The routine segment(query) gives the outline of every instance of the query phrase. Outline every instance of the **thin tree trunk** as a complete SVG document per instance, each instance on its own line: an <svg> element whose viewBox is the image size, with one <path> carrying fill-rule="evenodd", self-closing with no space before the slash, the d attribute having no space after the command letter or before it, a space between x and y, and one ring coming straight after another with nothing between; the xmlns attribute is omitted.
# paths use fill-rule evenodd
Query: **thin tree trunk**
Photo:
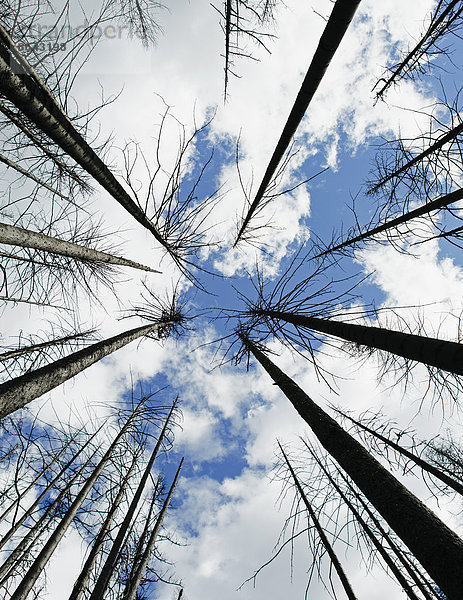
<svg viewBox="0 0 463 600"><path fill-rule="evenodd" d="M101 460L86 481L69 508L55 529L19 585L11 597L11 600L25 600L53 554L75 517L82 504L88 495L99 476L110 459L117 445L128 429L137 412L138 405L115 438Z"/></svg>
<svg viewBox="0 0 463 600"><path fill-rule="evenodd" d="M377 98L382 98L386 90L390 87L397 77L399 77L403 70L407 65L420 50L427 40L431 37L434 32L443 22L453 8L459 4L462 0L453 0L429 28L426 33L404 59L395 69L391 76L387 79L383 86L377 93ZM457 14L461 13L462 9L461 7Z"/></svg>
<svg viewBox="0 0 463 600"><path fill-rule="evenodd" d="M98 429L96 433L91 436L65 465L53 479L37 497L28 509L24 513L21 517L5 534L0 541L0 548L2 548L15 533L19 528L34 511L38 507L40 506L40 502L45 498L48 493L56 484L66 472L70 466L86 448L103 427L103 426ZM3 521L5 513L0 518L0 522ZM78 432L74 437L78 436Z"/></svg>
<svg viewBox="0 0 463 600"><path fill-rule="evenodd" d="M409 583L388 553L381 542L377 538L371 528L354 505L319 459L310 447L305 443L306 446L317 463L329 481L351 512L386 564L389 568L408 597L412 600L420 600L415 593ZM401 553L381 526L379 522L368 509L369 515L375 525L379 530L381 534L388 542L394 550L396 555L399 553L401 558ZM418 585L421 585L420 590L425 596L426 600L432 600L418 579ZM346 483L349 484L344 475L340 473ZM362 501L362 504L366 509L367 505ZM417 582L414 575L415 584Z"/></svg>
<svg viewBox="0 0 463 600"><path fill-rule="evenodd" d="M463 496L463 485L449 476L438 468L424 460L419 456L408 450L397 443L382 435L373 429L354 419L336 408L336 412L337 412L357 426L383 442L385 444L404 456L417 465L423 470L429 473L438 479L447 486Z"/></svg>
<svg viewBox="0 0 463 600"><path fill-rule="evenodd" d="M144 552L143 557L136 571L134 578L130 580L130 584L124 593L123 600L135 600L137 590L145 572L159 532L164 517L169 505L178 480L183 463L184 458L182 457L173 482L169 490L168 495L163 505Z"/></svg>
<svg viewBox="0 0 463 600"><path fill-rule="evenodd" d="M236 245L242 236L251 218L262 199L269 184L295 133L338 47L354 16L361 0L337 0L320 39L319 43L301 87L280 138L276 146L256 195L247 213L239 231L235 244Z"/></svg>
<svg viewBox="0 0 463 600"><path fill-rule="evenodd" d="M318 258L357 243L361 241L383 232L398 228L399 226L419 217L426 215L436 210L438 210L463 199L463 188L445 195L440 198L436 199L402 215L364 232L350 239L348 239L318 254L313 258Z"/></svg>
<svg viewBox="0 0 463 600"><path fill-rule="evenodd" d="M60 457L70 444L72 440L68 444L63 447L41 471L26 487L26 488L21 491L16 499L12 502L8 508L6 508L0 516L0 522L3 522L11 511L16 507L19 507L20 501L35 485L42 477L46 472ZM3 546L6 540L3 537L0 541L0 548ZM21 522L22 518L18 521Z"/></svg>
<svg viewBox="0 0 463 600"><path fill-rule="evenodd" d="M21 120L16 114L12 111L0 100L0 111L24 133L42 152L56 164L60 172L64 172L76 182L79 184L84 191L90 191L90 186L84 181L67 165L63 162L52 152L45 145Z"/></svg>
<svg viewBox="0 0 463 600"><path fill-rule="evenodd" d="M50 303L34 301L26 299L13 297L9 296L0 296L1 301L17 303L23 303L32 305L36 306L47 307L68 311L74 311L71 308L63 306L51 304Z"/></svg>
<svg viewBox="0 0 463 600"><path fill-rule="evenodd" d="M463 123L460 123L459 125L452 129L442 136L433 144L399 168L382 178L379 182L369 189L367 193L374 193L392 179L400 175L410 168L441 148L447 143L462 133L463 133Z"/></svg>
<svg viewBox="0 0 463 600"><path fill-rule="evenodd" d="M461 600L461 591L463 587L463 541L441 521L418 499L412 494L394 477L361 445L316 404L286 375L248 339L243 336L242 341L288 398L302 417L309 425L323 446L355 483L379 513L404 543L450 600Z"/></svg>
<svg viewBox="0 0 463 600"><path fill-rule="evenodd" d="M108 512L104 522L94 542L78 578L75 583L72 591L69 600L80 600L86 588L99 553L109 532L112 522L124 496L129 480L138 458L135 452L132 462L123 480L119 490Z"/></svg>
<svg viewBox="0 0 463 600"><path fill-rule="evenodd" d="M56 101L37 76L20 76L11 68L10 63L17 61L18 71L28 73L33 73L31 68L16 48L13 53L9 49L14 46L7 32L0 25L0 91L10 102L63 150L68 154L85 170L119 203L141 224L150 231L157 241L170 251L170 247L143 211L132 199L103 162L74 127L68 117L58 105Z"/></svg>
<svg viewBox="0 0 463 600"><path fill-rule="evenodd" d="M136 547L130 567L130 571L125 588L128 589L130 582L134 579L138 566L143 558L145 545L149 534L149 529L154 510L156 506L156 503L159 497L160 475L156 482L155 488L151 499L148 514L145 520L143 530L137 542ZM138 522L138 517L135 517L134 523Z"/></svg>
<svg viewBox="0 0 463 600"><path fill-rule="evenodd" d="M52 339L48 341L21 347L11 350L5 352L0 354L0 363L15 358L36 352L56 345L65 344L71 341L79 339L83 339L93 334L97 330L90 330L83 332Z"/></svg>
<svg viewBox="0 0 463 600"><path fill-rule="evenodd" d="M35 524L29 529L25 535L0 567L0 587L4 586L7 580L14 575L14 569L26 554L30 554L34 546L35 540L38 540L44 531L48 531L51 525L51 521L54 511L60 504L65 496L69 491L76 480L84 473L86 468L94 456L90 456L87 460L60 492L57 497L46 509Z"/></svg>
<svg viewBox="0 0 463 600"><path fill-rule="evenodd" d="M89 600L99 600L103 598L113 572L119 553L133 517L149 476L155 459L160 448L172 415L177 404L177 400L175 400L165 422L162 430L147 464L142 477L122 523L103 567L97 580Z"/></svg>
<svg viewBox="0 0 463 600"><path fill-rule="evenodd" d="M0 243L4 244L36 249L50 253L73 258L82 261L98 262L122 266L126 266L155 273L161 273L149 267L133 261L71 242L63 240L40 233L14 226L3 223L0 223Z"/></svg>
<svg viewBox="0 0 463 600"><path fill-rule="evenodd" d="M356 491L346 476L338 469L338 472L341 477L360 503L378 530L389 545L392 550L426 600L432 600L436 596L433 590L431 583L419 572L417 568L406 556L403 551L396 543L382 525L368 505L368 503L363 499L361 494Z"/></svg>
<svg viewBox="0 0 463 600"><path fill-rule="evenodd" d="M139 327L122 333L103 341L98 342L58 360L50 364L15 378L7 382L0 384L0 419L23 407L34 399L55 388L101 359L129 343L143 336L151 333L165 326L167 323L156 323Z"/></svg>
<svg viewBox="0 0 463 600"><path fill-rule="evenodd" d="M329 557L331 562L335 569L341 582L347 597L351 600L357 600L357 598L353 591L350 583L339 560L322 527L313 508L310 503L289 460L279 441L278 445L293 479L294 483L303 502L313 522L320 539ZM415 600L418 600L415 596Z"/></svg>
<svg viewBox="0 0 463 600"><path fill-rule="evenodd" d="M296 326L313 330L364 346L387 351L396 355L432 366L459 375L463 375L463 344L395 331L384 328L354 324L278 311L262 309L256 309L254 314L266 316L276 320L283 320Z"/></svg>
<svg viewBox="0 0 463 600"><path fill-rule="evenodd" d="M69 200L69 198L30 172L23 168L18 164L4 156L5 155L0 154L0 161L9 167L43 187L53 193L66 200Z"/></svg>

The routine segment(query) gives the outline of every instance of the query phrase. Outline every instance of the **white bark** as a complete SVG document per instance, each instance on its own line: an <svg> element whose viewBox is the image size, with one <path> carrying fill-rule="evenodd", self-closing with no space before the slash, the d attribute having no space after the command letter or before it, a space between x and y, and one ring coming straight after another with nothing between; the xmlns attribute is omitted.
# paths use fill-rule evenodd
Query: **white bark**
<svg viewBox="0 0 463 600"><path fill-rule="evenodd" d="M114 352L134 340L149 334L166 326L166 323L156 323L139 327L122 333L103 341L93 344L66 357L45 366L1 384L0 385L0 419L4 417L58 386L76 375L104 357Z"/></svg>
<svg viewBox="0 0 463 600"><path fill-rule="evenodd" d="M133 261L71 242L60 239L40 233L3 223L0 223L0 243L28 248L32 248L59 255L73 258L79 260L105 263L115 265L132 267L138 269L155 273L161 273L149 267Z"/></svg>

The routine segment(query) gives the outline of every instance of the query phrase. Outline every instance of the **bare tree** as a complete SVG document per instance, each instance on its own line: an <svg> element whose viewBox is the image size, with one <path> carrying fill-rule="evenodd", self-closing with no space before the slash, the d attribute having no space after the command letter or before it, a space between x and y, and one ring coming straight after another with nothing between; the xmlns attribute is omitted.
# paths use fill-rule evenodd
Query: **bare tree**
<svg viewBox="0 0 463 600"><path fill-rule="evenodd" d="M154 322L129 330L100 342L96 343L43 367L4 383L0 384L0 417L2 418L18 409L23 407L34 399L55 388L101 359L129 343L144 336L161 339L173 331L178 330L185 318L178 312L176 307L172 305L162 313L155 316Z"/></svg>
<svg viewBox="0 0 463 600"><path fill-rule="evenodd" d="M434 58L439 55L448 53L447 49L442 44L443 39L451 33L458 38L463 24L463 8L458 0L439 0L430 18L430 22L423 35L412 49L406 53L402 60L388 69L389 74L380 79L375 86L382 84L376 95L377 100L382 99L389 88L405 77L412 78L417 74L426 72Z"/></svg>
<svg viewBox="0 0 463 600"><path fill-rule="evenodd" d="M255 212L285 153L290 145L292 139L340 43L358 7L360 0L336 0L332 12L322 35L311 63L284 128L256 194L240 227L236 240L235 245L239 242L250 220Z"/></svg>
<svg viewBox="0 0 463 600"><path fill-rule="evenodd" d="M402 540L425 569L450 600L457 600L463 583L463 575L458 566L463 558L463 541L441 521L419 500L413 495L396 479L368 452L305 394L294 381L284 374L244 332L239 332L243 354L252 353L308 424L323 446L355 483L379 513ZM441 556L442 560L435 561L437 555Z"/></svg>

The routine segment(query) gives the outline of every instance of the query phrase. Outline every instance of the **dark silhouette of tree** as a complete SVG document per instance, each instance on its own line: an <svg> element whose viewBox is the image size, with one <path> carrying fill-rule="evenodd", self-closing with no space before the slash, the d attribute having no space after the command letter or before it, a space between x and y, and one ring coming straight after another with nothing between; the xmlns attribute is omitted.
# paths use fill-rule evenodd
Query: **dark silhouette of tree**
<svg viewBox="0 0 463 600"><path fill-rule="evenodd" d="M293 137L345 33L358 7L360 0L336 0L332 12L321 37L317 48L285 126L268 165L266 171L255 196L249 207L238 232L235 245L239 242L251 219L255 213L269 184L272 180L279 165L290 145Z"/></svg>
<svg viewBox="0 0 463 600"><path fill-rule="evenodd" d="M262 366L308 424L322 445L354 482L379 513L404 543L450 600L457 600L463 583L463 575L458 566L463 558L463 541L430 511L420 500L413 495L394 477L362 446L336 423L333 419L311 400L295 382L281 371L266 355L244 332L239 332L242 348L236 359L250 352ZM441 556L442 560L435 561L437 555Z"/></svg>
<svg viewBox="0 0 463 600"><path fill-rule="evenodd" d="M376 99L383 99L387 90L403 78L413 78L416 74L425 73L430 66L432 60L439 54L445 54L449 51L442 45L443 39L450 34L459 37L462 25L463 8L458 0L439 0L431 16L429 25L418 42L404 57L401 61L388 69L389 77L385 76L378 81L375 88L381 83L381 87L376 94Z"/></svg>

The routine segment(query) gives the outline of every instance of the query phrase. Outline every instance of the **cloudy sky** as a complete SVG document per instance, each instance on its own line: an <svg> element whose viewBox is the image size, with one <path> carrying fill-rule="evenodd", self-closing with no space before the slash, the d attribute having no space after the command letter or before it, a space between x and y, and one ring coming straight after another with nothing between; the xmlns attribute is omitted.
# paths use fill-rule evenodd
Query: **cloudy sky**
<svg viewBox="0 0 463 600"><path fill-rule="evenodd" d="M333 230L353 225L349 205L368 177L377 144L383 139L412 138L428 127L429 114L441 93L440 82L428 76L414 82L404 81L390 91L385 102L374 103L373 86L398 51L416 38L435 2L363 1L296 135L297 152L281 183L288 188L326 168L322 175L268 206L259 223L272 222L255 245L232 246L245 200L235 165L235 148L239 139L240 171L245 189L255 191L293 103L332 6L327 0L287 1L278 5L267 44L269 50L248 46L257 60L237 59L226 103L223 99L223 37L216 12L207 1L174 0L157 14L160 28L154 47L145 48L137 39L102 37L72 86L75 103L81 110L97 105L101 96L118 97L98 114L88 135L112 136L106 159L122 177L124 147L137 145L152 164L163 113L170 107L159 147L166 172L174 162L184 125L186 133L215 116L188 156L186 184L214 149L213 158L197 195L205 197L218 188L223 195L206 220L213 245L198 257L204 267L218 275L199 274L205 291L192 286L142 229L100 188L91 198L91 209L127 257L163 270L161 275L140 276L127 270L120 274L114 293L101 286L97 291L102 304L79 300L79 321L98 325L102 336L111 336L137 321L118 320L123 310L140 301L142 282L162 297L178 284L190 315L198 315L185 336L161 344L148 340L127 346L30 406L47 422L77 420L90 409L99 419L110 413L103 401L122 402L134 379L154 388L168 384L167 395L182 397L183 429L177 433L170 471L179 456L185 455L186 464L167 525L185 545L163 547L184 587L184 599L256 600L304 597L311 557L305 536L297 538L292 559L290 545L253 582L238 587L272 556L292 503L291 493L281 498L281 482L272 475L277 438L297 451L298 437L307 433L303 422L265 373L256 364L220 364L228 343L208 344L232 332L233 322L219 317L221 309L243 308L237 292L253 296L250 280L257 264L269 284L281 275L295 251L316 236L328 241ZM463 273L461 258L446 244L435 240L416 247L414 255L402 255L389 246L370 245L343 264L344 273L371 274L357 304L375 301L378 306L404 307L399 314L412 325L421 318L428 333L454 340L458 334ZM276 363L318 402L335 404L358 413L367 409L380 410L403 427L412 426L424 439L457 427L459 414L449 398L433 404L424 368L417 367L408 389L394 384L394 375L379 376L378 358L350 358L338 347L320 348L321 365L336 376L335 392L318 378L310 362L271 341ZM337 548L359 598L398 600L404 593L378 569L368 570L356 548L339 541ZM47 571L49 599L65 598L78 571L78 558L85 549L76 532L69 533ZM5 308L2 314L3 340L7 343L21 331L39 331L58 316L54 310L19 306ZM406 481L447 523L459 527L448 501L438 504L416 478ZM142 197L149 177L141 160L132 172ZM155 600L172 600L178 592L168 586L155 586L149 596ZM322 600L330 596L315 575L308 598ZM456 68L441 74L450 97L455 91ZM371 207L363 201L362 213L367 221ZM83 18L75 6L75 24Z"/></svg>

